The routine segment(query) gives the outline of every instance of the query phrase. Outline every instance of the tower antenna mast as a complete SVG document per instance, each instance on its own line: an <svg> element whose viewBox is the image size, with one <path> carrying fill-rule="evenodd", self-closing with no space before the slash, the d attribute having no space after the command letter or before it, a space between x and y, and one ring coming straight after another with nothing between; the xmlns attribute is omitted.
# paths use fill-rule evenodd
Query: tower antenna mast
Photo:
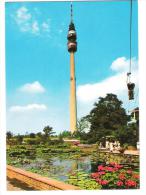
<svg viewBox="0 0 146 195"><path fill-rule="evenodd" d="M73 22L73 5L71 0L71 22Z"/></svg>

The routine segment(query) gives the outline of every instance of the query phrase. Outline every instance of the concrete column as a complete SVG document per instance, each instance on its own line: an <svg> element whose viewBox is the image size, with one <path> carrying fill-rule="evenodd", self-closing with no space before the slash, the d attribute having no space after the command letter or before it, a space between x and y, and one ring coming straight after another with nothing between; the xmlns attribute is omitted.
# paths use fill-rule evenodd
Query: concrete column
<svg viewBox="0 0 146 195"><path fill-rule="evenodd" d="M77 129L77 110L76 95L76 85L75 70L74 54L74 52L71 52L70 55L70 127L71 133L74 133Z"/></svg>
<svg viewBox="0 0 146 195"><path fill-rule="evenodd" d="M134 110L134 120L136 120L136 114Z"/></svg>

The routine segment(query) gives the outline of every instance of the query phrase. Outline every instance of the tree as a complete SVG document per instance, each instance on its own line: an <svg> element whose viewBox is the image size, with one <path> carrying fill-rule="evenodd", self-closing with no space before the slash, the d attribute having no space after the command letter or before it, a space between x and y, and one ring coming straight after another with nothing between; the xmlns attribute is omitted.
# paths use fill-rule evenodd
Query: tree
<svg viewBox="0 0 146 195"><path fill-rule="evenodd" d="M18 134L16 138L17 139L17 143L20 144L22 144L23 140L23 137L25 136Z"/></svg>
<svg viewBox="0 0 146 195"><path fill-rule="evenodd" d="M44 127L43 131L44 133L44 140L47 140L45 141L49 140L51 135L55 133L54 131L53 133L53 128L48 125L49 126Z"/></svg>
<svg viewBox="0 0 146 195"><path fill-rule="evenodd" d="M71 136L78 139L85 140L86 140L87 136L87 133L90 129L90 123L87 116L86 117L82 117L81 119L77 121L77 131L74 132Z"/></svg>
<svg viewBox="0 0 146 195"><path fill-rule="evenodd" d="M139 129L137 124L135 123L136 124L131 124L120 129L116 132L116 138L120 141L121 145L127 144L133 146L137 147L136 146L136 144L139 140Z"/></svg>
<svg viewBox="0 0 146 195"><path fill-rule="evenodd" d="M60 133L58 137L58 139L59 143L63 143L64 142L62 134Z"/></svg>
<svg viewBox="0 0 146 195"><path fill-rule="evenodd" d="M13 137L13 135L11 131L9 131L6 133L6 137L8 141Z"/></svg>
<svg viewBox="0 0 146 195"><path fill-rule="evenodd" d="M41 138L42 137L42 133L40 132L39 132L35 135L37 135L37 137Z"/></svg>
<svg viewBox="0 0 146 195"><path fill-rule="evenodd" d="M81 133L86 132L88 132L90 129L90 125L91 125L87 116L86 117L82 117L81 119L77 121L77 131Z"/></svg>
<svg viewBox="0 0 146 195"><path fill-rule="evenodd" d="M35 138L35 133L30 133L29 136L31 138Z"/></svg>
<svg viewBox="0 0 146 195"><path fill-rule="evenodd" d="M72 136L71 132L69 131L65 131L67 130L64 131L60 133L63 138L68 138Z"/></svg>
<svg viewBox="0 0 146 195"><path fill-rule="evenodd" d="M7 143L11 145L11 141L10 140L12 139L13 135L11 131L9 131L6 133L6 137Z"/></svg>
<svg viewBox="0 0 146 195"><path fill-rule="evenodd" d="M36 133L36 134L35 138L37 143L39 144L43 143L43 134L40 132Z"/></svg>
<svg viewBox="0 0 146 195"><path fill-rule="evenodd" d="M89 142L90 143L94 143L106 136L114 136L116 131L117 131L121 128L127 125L128 117L127 117L125 109L122 106L122 101L118 100L117 96L113 94L107 94L105 98L101 97L99 98L99 102L94 104L94 108L93 108L88 116L90 124L91 124L90 130L88 134Z"/></svg>

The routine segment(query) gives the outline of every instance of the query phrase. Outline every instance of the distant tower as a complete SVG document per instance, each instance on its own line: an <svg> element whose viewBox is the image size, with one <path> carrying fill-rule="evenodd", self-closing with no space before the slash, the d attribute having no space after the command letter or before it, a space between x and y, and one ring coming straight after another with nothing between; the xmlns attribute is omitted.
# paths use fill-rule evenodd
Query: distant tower
<svg viewBox="0 0 146 195"><path fill-rule="evenodd" d="M77 38L75 28L73 21L73 17L72 2L71 4L71 21L69 25L68 36L67 35L68 43L68 52L70 52L70 127L71 133L74 133L77 129L77 110L76 93L76 84L75 69L75 65L74 54L77 50L77 44L76 40Z"/></svg>

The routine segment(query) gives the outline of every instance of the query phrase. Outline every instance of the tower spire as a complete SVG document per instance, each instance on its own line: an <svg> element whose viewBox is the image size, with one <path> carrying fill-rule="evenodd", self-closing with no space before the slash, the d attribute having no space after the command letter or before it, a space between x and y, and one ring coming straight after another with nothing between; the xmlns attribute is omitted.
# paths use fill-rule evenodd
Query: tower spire
<svg viewBox="0 0 146 195"><path fill-rule="evenodd" d="M73 22L73 5L71 0L71 22Z"/></svg>

